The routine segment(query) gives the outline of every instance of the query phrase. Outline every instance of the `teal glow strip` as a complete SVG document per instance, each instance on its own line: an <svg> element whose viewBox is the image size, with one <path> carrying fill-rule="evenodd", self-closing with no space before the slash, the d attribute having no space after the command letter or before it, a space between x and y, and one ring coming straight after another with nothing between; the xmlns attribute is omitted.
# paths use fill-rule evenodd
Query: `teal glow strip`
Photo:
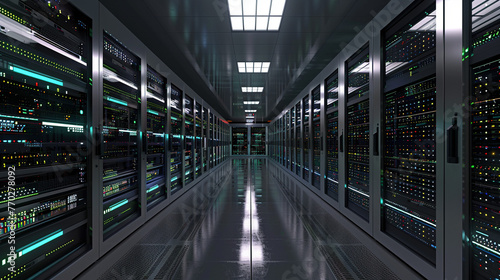
<svg viewBox="0 0 500 280"><path fill-rule="evenodd" d="M52 83L59 86L63 86L63 81L44 74L22 67L16 66L12 66L12 64L9 68L13 71L17 73L31 77L37 79L51 83Z"/></svg>
<svg viewBox="0 0 500 280"><path fill-rule="evenodd" d="M34 118L19 117L15 116L4 115L0 114L0 117L9 118L19 119L26 120L38 121L38 119Z"/></svg>
<svg viewBox="0 0 500 280"><path fill-rule="evenodd" d="M128 106L128 103L124 101L108 96L105 96L104 99L108 100L108 101L116 103L124 106Z"/></svg>
<svg viewBox="0 0 500 280"><path fill-rule="evenodd" d="M156 185L151 188L147 190L147 194L148 193L154 190L159 188L159 185L158 184Z"/></svg>
<svg viewBox="0 0 500 280"><path fill-rule="evenodd" d="M32 243L26 248L19 251L19 257L28 253L36 249L41 246L42 246L59 237L63 235L63 231L61 230L59 230L47 236Z"/></svg>
<svg viewBox="0 0 500 280"><path fill-rule="evenodd" d="M171 118L172 120L176 120L177 122L178 119L172 116Z"/></svg>
<svg viewBox="0 0 500 280"><path fill-rule="evenodd" d="M175 178L174 176L171 180L171 182L172 182L178 179L177 175Z"/></svg>
<svg viewBox="0 0 500 280"><path fill-rule="evenodd" d="M158 112L148 109L147 112L158 116L160 114Z"/></svg>
<svg viewBox="0 0 500 280"><path fill-rule="evenodd" d="M475 232L482 235L483 235L487 237L488 237L490 236L482 232L478 231Z"/></svg>
<svg viewBox="0 0 500 280"><path fill-rule="evenodd" d="M112 211L128 203L128 200L126 199L123 200L115 204L111 205L108 209L110 211Z"/></svg>

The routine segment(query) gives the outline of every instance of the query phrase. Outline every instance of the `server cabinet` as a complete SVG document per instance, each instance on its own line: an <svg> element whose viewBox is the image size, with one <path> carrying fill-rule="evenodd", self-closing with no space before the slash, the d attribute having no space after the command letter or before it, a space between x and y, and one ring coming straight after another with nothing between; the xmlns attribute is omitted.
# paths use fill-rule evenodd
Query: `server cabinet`
<svg viewBox="0 0 500 280"><path fill-rule="evenodd" d="M103 123L101 145L99 152L103 161L103 234L106 239L128 224L140 215L139 170L139 125L141 112L140 108L141 100L139 87L141 82L141 76L140 72L141 59L131 52L109 33L104 30L103 39ZM116 61L122 66L118 67Z"/></svg>
<svg viewBox="0 0 500 280"><path fill-rule="evenodd" d="M302 133L303 137L302 136L303 142L303 179L309 182L310 174L310 96L308 95L302 100L303 108L303 129Z"/></svg>
<svg viewBox="0 0 500 280"><path fill-rule="evenodd" d="M265 155L265 150L266 132L266 128L264 127L251 127L251 146L250 155Z"/></svg>
<svg viewBox="0 0 500 280"><path fill-rule="evenodd" d="M167 169L166 158L166 129L168 109L166 101L167 99L167 80L150 66L148 64L147 75L147 125L146 129L147 137L147 148L143 150L147 153L146 176L146 198L148 209L162 200L166 199L168 192L167 187L165 182Z"/></svg>
<svg viewBox="0 0 500 280"><path fill-rule="evenodd" d="M208 122L209 118L209 114L208 110L204 107L202 107L203 122L202 132L203 130L203 139L202 143L203 147L203 170L204 172L208 171L209 167L209 147L208 149L209 141L209 136L208 138L209 133L208 128L209 130Z"/></svg>
<svg viewBox="0 0 500 280"><path fill-rule="evenodd" d="M499 202L500 194L498 186L500 185L500 102L500 50L500 15L498 11L500 7L500 1L481 1L476 0L471 1L470 28L472 32L470 45L464 53L464 57L470 64L470 94L467 98L469 105L469 125L467 137L470 144L466 147L469 158L467 169L469 175L467 193L469 198L468 205L468 235L470 239L469 261L470 265L469 277L473 279L498 279L500 274L500 250L497 245L500 244L499 217L500 206Z"/></svg>
<svg viewBox="0 0 500 280"><path fill-rule="evenodd" d="M290 170L294 173L295 173L296 167L296 146L295 148L296 142L296 114L295 107L290 108L291 115L291 119L290 138L290 149L291 165Z"/></svg>
<svg viewBox="0 0 500 280"><path fill-rule="evenodd" d="M202 111L202 107L200 103L196 102L195 109L195 145L194 149L195 165L195 176L198 177L202 174L202 116L203 112Z"/></svg>
<svg viewBox="0 0 500 280"><path fill-rule="evenodd" d="M383 94L384 114L383 159L382 200L382 231L411 249L432 263L436 263L436 72L435 3L428 2L413 9L411 14L387 29L384 35L384 90Z"/></svg>
<svg viewBox="0 0 500 280"><path fill-rule="evenodd" d="M313 146L313 150L312 173L312 184L315 188L320 189L321 175L321 157L322 143L321 120L321 98L320 85L312 91L312 124Z"/></svg>
<svg viewBox="0 0 500 280"><path fill-rule="evenodd" d="M285 122L284 126L285 130L285 156L286 168L289 169L290 169L291 165L290 156L290 122L291 124L290 117L290 111L288 110L285 115Z"/></svg>
<svg viewBox="0 0 500 280"><path fill-rule="evenodd" d="M185 93L184 100L184 115L185 119L184 128L184 176L185 185L191 183L194 179L194 157L193 155L195 126L194 113L194 100L189 96Z"/></svg>
<svg viewBox="0 0 500 280"><path fill-rule="evenodd" d="M325 81L326 97L325 99L326 105L326 170L325 191L327 195L337 201L338 201L338 187L339 183L338 174L339 163L338 156L338 137L339 139L338 126L339 122L338 117L338 90L339 92L338 83L339 83L338 76L338 71L334 71Z"/></svg>
<svg viewBox="0 0 500 280"><path fill-rule="evenodd" d="M369 77L371 68L369 54L369 49L366 45L346 61L346 67L347 73L346 77L347 109L346 114L347 136L347 141L346 145L347 155L346 159L347 179L346 197L345 205L349 209L368 222L369 220L370 207L369 202L370 195L369 178L369 109L370 105L369 100Z"/></svg>
<svg viewBox="0 0 500 280"><path fill-rule="evenodd" d="M91 237L88 233L92 227L92 216L89 210L93 207L89 182L91 146L90 135L92 120L88 107L92 100L92 39L91 34L92 20L69 3L58 5L58 9L32 1L1 1L0 6L0 24L2 28L0 35L0 69L1 74L0 93L1 102L0 125L2 167L0 193L0 251L3 255L0 270L0 279L26 279L30 277L46 278L60 270L92 248ZM15 260L15 271L9 271L11 258ZM16 247L11 257L7 256L12 246ZM58 36L62 32L67 36Z"/></svg>
<svg viewBox="0 0 500 280"><path fill-rule="evenodd" d="M247 155L248 153L248 128L246 127L233 127L232 130L233 135L232 136L232 154L235 155Z"/></svg>
<svg viewBox="0 0 500 280"><path fill-rule="evenodd" d="M209 169L212 169L214 166L214 116L212 112L210 112L209 115Z"/></svg>
<svg viewBox="0 0 500 280"><path fill-rule="evenodd" d="M302 142L303 136L302 132L303 130L301 125L302 121L302 110L301 103L300 101L295 105L296 119L296 140L295 138L296 146L296 167L295 171L296 175L301 176L303 167L302 162Z"/></svg>
<svg viewBox="0 0 500 280"><path fill-rule="evenodd" d="M179 88L172 84L171 83L170 106L170 127L169 131L170 147L170 190L171 194L174 194L183 188L184 179L183 166L183 125L184 121L183 110L183 93Z"/></svg>

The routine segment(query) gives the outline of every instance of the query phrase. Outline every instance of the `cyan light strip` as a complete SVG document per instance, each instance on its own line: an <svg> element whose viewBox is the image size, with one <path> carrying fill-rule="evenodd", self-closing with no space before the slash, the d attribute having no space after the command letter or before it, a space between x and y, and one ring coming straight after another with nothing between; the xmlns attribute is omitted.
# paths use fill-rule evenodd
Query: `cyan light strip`
<svg viewBox="0 0 500 280"><path fill-rule="evenodd" d="M47 236L32 243L26 248L20 250L19 253L19 257L28 253L36 249L41 246L42 246L59 237L63 235L63 231L61 230L59 230Z"/></svg>
<svg viewBox="0 0 500 280"><path fill-rule="evenodd" d="M125 199L121 201L112 205L107 209L110 211L112 211L128 203L128 201L129 200Z"/></svg>
<svg viewBox="0 0 500 280"><path fill-rule="evenodd" d="M157 115L158 117L159 113L153 110L148 109L147 112L153 114L153 115Z"/></svg>
<svg viewBox="0 0 500 280"><path fill-rule="evenodd" d="M22 117L14 116L4 115L0 114L0 117L9 118L19 119L26 120L38 121L38 119L34 118L30 118Z"/></svg>
<svg viewBox="0 0 500 280"><path fill-rule="evenodd" d="M56 85L63 86L63 81L52 77L23 67L15 66L11 65L9 68L13 71L20 74L44 81L55 84Z"/></svg>
<svg viewBox="0 0 500 280"><path fill-rule="evenodd" d="M393 206L387 203L384 204L384 205L394 209L395 210L403 213L420 221L430 225L434 227L435 229L436 225L419 217L412 214L408 212Z"/></svg>
<svg viewBox="0 0 500 280"><path fill-rule="evenodd" d="M158 184L156 185L151 188L147 190L147 194L148 193L159 188L159 185Z"/></svg>
<svg viewBox="0 0 500 280"><path fill-rule="evenodd" d="M104 99L108 100L108 101L116 103L124 106L128 106L128 103L124 101L108 96L105 96Z"/></svg>

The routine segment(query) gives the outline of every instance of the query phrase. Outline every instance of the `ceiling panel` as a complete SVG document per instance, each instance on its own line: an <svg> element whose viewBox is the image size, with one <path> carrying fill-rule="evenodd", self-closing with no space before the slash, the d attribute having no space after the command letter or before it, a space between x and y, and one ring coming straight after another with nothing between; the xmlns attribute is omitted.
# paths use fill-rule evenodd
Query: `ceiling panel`
<svg viewBox="0 0 500 280"><path fill-rule="evenodd" d="M245 122L244 109L258 109L256 116L257 121L267 121L280 112L339 52L373 17L379 10L387 4L388 0L373 1L369 0L348 1L332 0L312 0L308 1L288 0L279 32L232 32L226 0L203 1L197 0L152 0L144 1L122 0L118 6L115 0L100 0L113 13L180 76L183 80L227 119L237 122ZM271 68L268 74L252 74L238 73L237 61L271 61ZM250 95L241 92L241 86L265 86L264 93ZM251 98L262 100L259 105L242 105L241 102Z"/></svg>

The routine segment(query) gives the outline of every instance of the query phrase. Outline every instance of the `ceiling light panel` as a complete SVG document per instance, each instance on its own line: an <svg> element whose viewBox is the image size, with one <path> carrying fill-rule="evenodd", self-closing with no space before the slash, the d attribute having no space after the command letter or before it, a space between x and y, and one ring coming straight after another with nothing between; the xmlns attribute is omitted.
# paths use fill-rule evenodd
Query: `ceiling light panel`
<svg viewBox="0 0 500 280"><path fill-rule="evenodd" d="M279 30L283 13L286 2L286 0L228 0L229 13L230 13L232 29L234 31L277 31Z"/></svg>
<svg viewBox="0 0 500 280"><path fill-rule="evenodd" d="M270 62L238 62L238 69L240 73L267 73L269 72Z"/></svg>
<svg viewBox="0 0 500 280"><path fill-rule="evenodd" d="M261 102L259 101L244 101L243 103L246 105L257 105Z"/></svg>
<svg viewBox="0 0 500 280"><path fill-rule="evenodd" d="M256 110L245 110L246 113L255 113L258 111Z"/></svg>
<svg viewBox="0 0 500 280"><path fill-rule="evenodd" d="M262 87L242 87L242 92L247 93L259 93L263 92L264 88Z"/></svg>

